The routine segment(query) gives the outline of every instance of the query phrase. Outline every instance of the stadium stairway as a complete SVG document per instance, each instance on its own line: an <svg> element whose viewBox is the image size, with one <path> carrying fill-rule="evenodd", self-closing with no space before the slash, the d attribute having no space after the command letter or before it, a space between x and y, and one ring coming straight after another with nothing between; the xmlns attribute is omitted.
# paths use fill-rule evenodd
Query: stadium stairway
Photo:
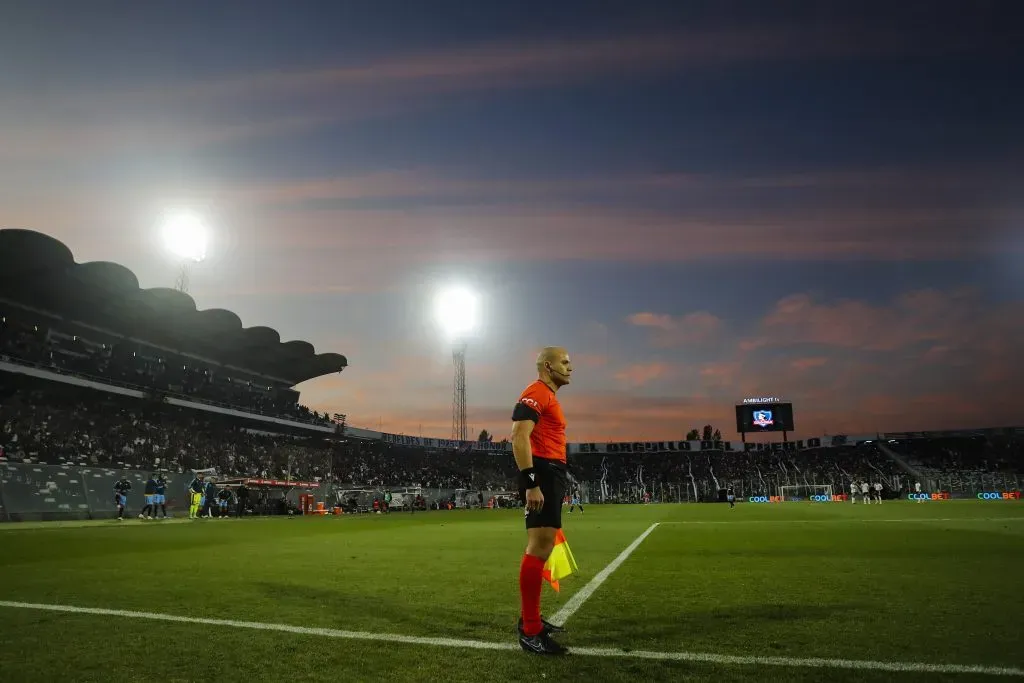
<svg viewBox="0 0 1024 683"><path fill-rule="evenodd" d="M878 449L899 466L902 470L915 477L917 481L924 481L929 478L924 472L913 466L905 459L900 455L888 447L888 445L882 442L877 442Z"/></svg>

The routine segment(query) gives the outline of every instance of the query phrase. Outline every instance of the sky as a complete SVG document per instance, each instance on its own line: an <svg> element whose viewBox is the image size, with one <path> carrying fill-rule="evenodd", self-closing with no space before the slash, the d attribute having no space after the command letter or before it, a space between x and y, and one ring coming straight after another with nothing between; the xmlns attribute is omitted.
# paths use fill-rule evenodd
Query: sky
<svg viewBox="0 0 1024 683"><path fill-rule="evenodd" d="M508 434L512 404L534 376L533 358L542 345L567 346L576 367L573 382L560 393L571 441L681 439L689 429L710 423L735 438L734 403L750 395L775 395L794 402L797 439L825 434L1021 425L1016 394L1024 384L1024 18L1017 3L986 0L831 3L720 0L657 2L203 2L39 1L6 3L0 39L0 227L36 229L66 242L79 261L110 260L131 267L144 287L173 286L176 265L161 248L156 226L168 210L187 209L203 215L212 230L208 259L192 273L191 292L200 308L233 309L247 326L266 325L349 359L346 371L300 384L304 404L347 415L352 425L417 436L451 435L452 357L432 317L432 301L440 287L459 283L480 292L483 319L467 350L467 401L470 430Z"/></svg>

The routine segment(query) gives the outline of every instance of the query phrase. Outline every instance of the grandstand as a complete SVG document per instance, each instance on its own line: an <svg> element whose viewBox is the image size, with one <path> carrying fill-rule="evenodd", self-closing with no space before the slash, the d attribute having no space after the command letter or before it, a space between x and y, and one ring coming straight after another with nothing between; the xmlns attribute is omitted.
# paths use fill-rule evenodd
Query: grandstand
<svg viewBox="0 0 1024 683"><path fill-rule="evenodd" d="M100 388L99 382L86 386L28 374L5 374L0 440L5 465L0 494L5 496L4 513L12 519L90 517L112 515L105 498L94 500L86 490L57 486L53 482L90 480L78 470L87 467L90 477L104 476L103 493L124 469L143 481L147 472L158 469L188 480L190 471L212 468L222 476L317 482L318 496L334 503L348 490L377 491L419 486L432 506L448 501L460 490L480 491L487 500L513 487L515 471L507 443L457 444L445 439L423 439L350 428L343 435L303 423L266 425L265 416L233 408L226 413L147 400ZM741 498L776 495L780 486L831 485L836 492L845 491L850 481L881 481L889 498L909 491L917 476L896 450L930 448L947 442L939 437L897 441L863 439L849 444L846 437L830 437L825 445L818 439L734 451L731 443L675 442L571 445L573 475L580 485L586 502L639 502L647 497L656 502L716 501L724 488L732 486ZM971 472L982 472L998 452L1000 468L973 482L966 474L924 481L926 490L944 490L967 494L981 490L1017 490L1020 479L1009 454L1021 438L1006 434L971 438ZM171 488L170 507L180 510L180 488ZM363 508L371 507L373 494L362 497Z"/></svg>
<svg viewBox="0 0 1024 683"><path fill-rule="evenodd" d="M238 315L223 309L197 310L193 298L179 291L165 288L140 289L137 277L124 266L106 262L76 263L70 250L57 240L36 232L21 230L0 230L0 350L6 358L3 371L49 378L80 386L101 385L104 391L116 386L121 394L154 399L219 412L228 409L263 416L266 422L308 422L322 425L330 422L300 405L294 384L345 369L348 359L337 353L316 354L312 345L300 339L282 343L278 331L267 327L243 328Z"/></svg>
<svg viewBox="0 0 1024 683"><path fill-rule="evenodd" d="M277 331L264 327L244 328L235 313L217 309L198 311L190 296L170 289L141 289L131 271L114 263L76 263L68 247L40 233L0 230L0 371L3 381L0 396L0 520L104 517L113 514L105 496L113 481L128 471L141 484L156 469L186 482L196 470L212 470L224 478L252 477L316 485L316 496L332 505L349 502L351 492L360 491L359 506L365 510L387 490L419 490L430 507L464 506L505 497L515 486L515 467L508 441L477 443L397 435L342 425L301 405L295 383L346 368L348 359L336 353L317 354L307 341L281 342ZM776 496L782 486L830 487L841 497L853 481L881 482L887 497L903 496L920 481L925 489L959 495L1020 489L1024 429L1001 429L964 432L835 436L768 444L698 441L570 444L572 474L586 502L676 502L719 501L730 486L741 499ZM172 509L182 510L183 483L173 482L169 496ZM301 486L283 490L294 510ZM253 511L279 508L254 505Z"/></svg>

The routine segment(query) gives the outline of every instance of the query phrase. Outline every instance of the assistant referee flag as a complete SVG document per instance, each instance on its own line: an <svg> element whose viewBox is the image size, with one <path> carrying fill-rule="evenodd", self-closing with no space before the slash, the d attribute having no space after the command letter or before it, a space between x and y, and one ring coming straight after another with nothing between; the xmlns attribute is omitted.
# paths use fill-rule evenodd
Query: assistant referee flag
<svg viewBox="0 0 1024 683"><path fill-rule="evenodd" d="M563 530L559 529L556 533L554 546L543 568L543 578L548 581L554 590L559 591L559 580L578 572L578 567L566 540Z"/></svg>

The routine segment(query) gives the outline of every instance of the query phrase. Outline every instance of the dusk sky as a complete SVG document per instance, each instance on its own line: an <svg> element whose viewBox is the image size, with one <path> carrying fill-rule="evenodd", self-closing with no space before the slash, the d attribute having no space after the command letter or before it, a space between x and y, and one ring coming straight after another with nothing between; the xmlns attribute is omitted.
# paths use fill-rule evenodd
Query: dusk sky
<svg viewBox="0 0 1024 683"><path fill-rule="evenodd" d="M485 319L467 357L469 425L505 436L514 400L534 375L533 358L543 344L565 345L576 363L575 381L560 394L573 440L677 439L708 421L733 438L733 404L746 395L775 395L794 401L798 438L838 433L1023 425L1017 406L1024 377L1024 22L1016 2L735 2L270 2L57 1L5 2L0 27L0 227L36 229L66 242L79 261L109 260L131 267L144 287L174 285L175 264L161 249L156 222L168 209L189 208L206 216L214 234L209 257L191 276L198 307L233 309L247 326L266 325L349 358L347 371L300 385L304 404L348 415L351 425L447 438L451 431L451 350L431 321L431 300L440 285L463 282L482 292Z"/></svg>

